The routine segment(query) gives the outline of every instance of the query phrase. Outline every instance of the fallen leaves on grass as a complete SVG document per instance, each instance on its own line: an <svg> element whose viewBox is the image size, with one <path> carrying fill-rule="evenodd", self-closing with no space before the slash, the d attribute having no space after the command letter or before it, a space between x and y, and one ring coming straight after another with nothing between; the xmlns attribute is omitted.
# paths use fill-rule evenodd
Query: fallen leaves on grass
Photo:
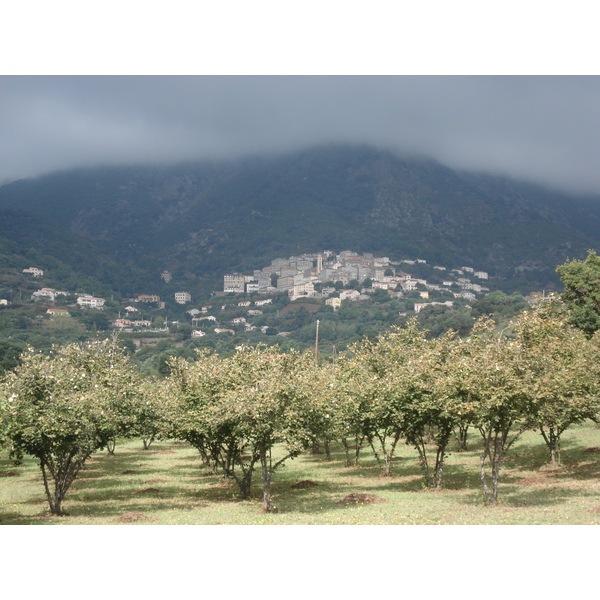
<svg viewBox="0 0 600 600"><path fill-rule="evenodd" d="M293 489L303 489L313 487L318 485L313 481L309 480L304 480L296 483L290 486Z"/></svg>
<svg viewBox="0 0 600 600"><path fill-rule="evenodd" d="M386 501L382 498L373 494L363 493L351 493L345 497L341 500L336 503L340 504L344 504L348 505L355 504L359 504L378 503Z"/></svg>
<svg viewBox="0 0 600 600"><path fill-rule="evenodd" d="M159 490L155 488L150 487L140 490L139 490L135 493L139 494L154 493L158 493L159 491Z"/></svg>
<svg viewBox="0 0 600 600"><path fill-rule="evenodd" d="M522 479L518 481L518 485L544 485L550 483L554 483L553 479L547 476L543 475L536 475L538 476L533 476Z"/></svg>
<svg viewBox="0 0 600 600"><path fill-rule="evenodd" d="M142 513L133 511L125 513L121 516L114 520L114 522L121 523L128 523L140 521L155 521L155 519L151 519Z"/></svg>

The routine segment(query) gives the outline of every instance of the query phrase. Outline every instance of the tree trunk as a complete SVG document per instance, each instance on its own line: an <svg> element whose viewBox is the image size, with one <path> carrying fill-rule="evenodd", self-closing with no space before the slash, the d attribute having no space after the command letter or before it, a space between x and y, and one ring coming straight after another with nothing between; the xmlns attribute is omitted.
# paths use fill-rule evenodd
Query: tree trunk
<svg viewBox="0 0 600 600"><path fill-rule="evenodd" d="M467 435L469 426L468 425L460 425L456 428L458 429L457 438L460 451L467 451Z"/></svg>
<svg viewBox="0 0 600 600"><path fill-rule="evenodd" d="M384 463L381 458L375 447L372 436L368 436L367 440L371 448L377 463L379 467L383 470L384 468Z"/></svg>
<svg viewBox="0 0 600 600"><path fill-rule="evenodd" d="M500 453L495 462L493 470L493 490L492 499L495 504L498 500L498 485L500 469L503 457L501 453Z"/></svg>
<svg viewBox="0 0 600 600"><path fill-rule="evenodd" d="M395 435L390 447L389 452L386 453L385 458L385 467L384 476L391 476L391 470L392 462L396 446L400 438L400 434L398 431Z"/></svg>
<svg viewBox="0 0 600 600"><path fill-rule="evenodd" d="M271 464L270 449L268 452L264 445L261 445L260 450L260 455L262 474L263 502L263 510L266 512L273 512L275 509L271 502Z"/></svg>
<svg viewBox="0 0 600 600"><path fill-rule="evenodd" d="M498 501L498 494L499 476L504 456L525 429L518 430L509 441L509 434L512 423L509 423L501 429L492 430L492 429L485 430L480 428L484 443L484 453L480 456L481 468L481 476L483 485L485 502L491 501L495 503ZM489 457L492 480L492 492L490 493L485 472L485 459Z"/></svg>
<svg viewBox="0 0 600 600"><path fill-rule="evenodd" d="M40 459L40 466L42 473L47 499L49 503L51 514L59 516L67 514L62 509L62 503L65 495L78 473L87 457L74 461L75 451L71 451L69 454L52 458ZM54 484L54 490L51 492L48 471Z"/></svg>
<svg viewBox="0 0 600 600"><path fill-rule="evenodd" d="M407 441L413 445L417 449L421 465L423 467L425 482L426 487L430 488L433 487L434 482L430 474L429 465L428 461L425 447L425 443L422 435L417 438L413 437L407 438Z"/></svg>
<svg viewBox="0 0 600 600"><path fill-rule="evenodd" d="M355 449L354 466L358 466L359 464L359 457L362 446L364 440L364 436L355 436Z"/></svg>
<svg viewBox="0 0 600 600"><path fill-rule="evenodd" d="M542 426L540 430L543 437L550 451L551 461L552 467L557 468L560 464L560 436L561 432L556 430L554 427L549 427L547 433Z"/></svg>
<svg viewBox="0 0 600 600"><path fill-rule="evenodd" d="M327 462L332 460L330 445L330 441L327 437L324 442L325 453Z"/></svg>
<svg viewBox="0 0 600 600"><path fill-rule="evenodd" d="M437 436L435 441L437 446L436 459L434 470L434 483L437 490L441 489L442 485L444 463L446 455L445 451L452 435L453 428L450 424L446 424L439 427Z"/></svg>
<svg viewBox="0 0 600 600"><path fill-rule="evenodd" d="M239 491L242 498L251 498L251 484L252 480L253 468L249 468L243 477L238 480Z"/></svg>
<svg viewBox="0 0 600 600"><path fill-rule="evenodd" d="M353 466L352 459L351 461L350 454L350 450L347 439L346 438L342 438L342 443L345 451L346 463L346 467L350 467Z"/></svg>
<svg viewBox="0 0 600 600"><path fill-rule="evenodd" d="M483 488L484 494L484 502L487 503L489 499L489 489L487 484L487 480L485 470L485 465L486 453L480 455L480 471Z"/></svg>
<svg viewBox="0 0 600 600"><path fill-rule="evenodd" d="M142 438L143 444L143 448L144 450L148 450L150 447L155 438L155 436L153 435L148 438Z"/></svg>
<svg viewBox="0 0 600 600"><path fill-rule="evenodd" d="M107 442L106 447L109 455L114 455L116 444L116 440L117 439L113 438Z"/></svg>

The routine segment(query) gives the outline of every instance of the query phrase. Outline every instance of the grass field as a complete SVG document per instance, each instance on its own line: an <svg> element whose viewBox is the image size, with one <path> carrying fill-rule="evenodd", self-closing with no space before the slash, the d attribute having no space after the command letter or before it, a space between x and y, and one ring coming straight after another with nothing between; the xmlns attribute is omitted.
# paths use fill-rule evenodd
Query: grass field
<svg viewBox="0 0 600 600"><path fill-rule="evenodd" d="M259 524L331 525L470 524L474 525L541 524L600 524L600 429L591 423L573 427L564 434L561 468L552 470L548 464L548 454L540 434L526 433L508 453L500 478L500 502L492 507L483 504L479 466L479 442L475 432L470 435L468 452L458 452L456 446L451 447L445 470L444 489L438 492L423 489L423 479L416 453L410 446L400 446L392 477L382 477L370 452L364 450L359 467L345 468L342 447L334 448L333 461L327 462L323 455L307 454L290 461L276 472L273 479L273 493L278 512L266 514L261 509L260 472L256 472L252 500L238 500L236 487L203 470L197 451L185 444L176 442L158 442L144 452L141 440L128 440L118 444L114 456L100 451L90 459L65 497L64 508L69 514L63 517L49 516L40 471L34 460L27 458L21 466L14 466L4 452L0 461L0 524L97 525L117 524L206 525L225 524L242 525ZM339 503L351 493L373 494L383 501L354 505ZM298 489L290 486L301 481L310 481L317 485Z"/></svg>

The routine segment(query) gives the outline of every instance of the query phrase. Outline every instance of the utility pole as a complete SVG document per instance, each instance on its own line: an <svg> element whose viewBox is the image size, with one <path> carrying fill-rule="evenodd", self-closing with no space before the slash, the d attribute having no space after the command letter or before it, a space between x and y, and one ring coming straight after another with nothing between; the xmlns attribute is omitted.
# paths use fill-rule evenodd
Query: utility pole
<svg viewBox="0 0 600 600"><path fill-rule="evenodd" d="M316 322L316 327L315 348L314 354L315 358L315 364L319 365L318 364L318 352L319 332L319 325L320 321L318 319Z"/></svg>

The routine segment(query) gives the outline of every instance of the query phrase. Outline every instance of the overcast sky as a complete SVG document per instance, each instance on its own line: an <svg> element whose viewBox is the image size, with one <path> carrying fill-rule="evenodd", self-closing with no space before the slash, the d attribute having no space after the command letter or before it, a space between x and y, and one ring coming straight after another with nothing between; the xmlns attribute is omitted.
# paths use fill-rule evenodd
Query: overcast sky
<svg viewBox="0 0 600 600"><path fill-rule="evenodd" d="M578 191L600 192L600 76L131 76L0 76L0 181L78 166L232 157L293 150L331 142L369 143L404 152L430 156L452 167L501 173Z"/></svg>

